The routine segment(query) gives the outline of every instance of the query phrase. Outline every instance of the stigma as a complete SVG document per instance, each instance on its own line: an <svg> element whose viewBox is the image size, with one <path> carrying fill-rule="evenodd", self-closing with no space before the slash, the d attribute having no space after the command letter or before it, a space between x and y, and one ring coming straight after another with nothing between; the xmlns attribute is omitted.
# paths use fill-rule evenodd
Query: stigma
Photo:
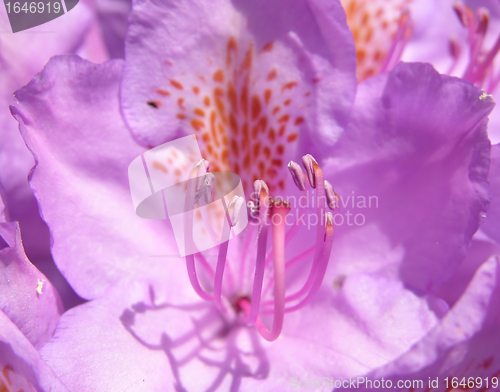
<svg viewBox="0 0 500 392"><path fill-rule="evenodd" d="M331 185L325 180L320 165L309 153L302 158L303 171L299 164L290 161L288 168L301 197L308 202L298 204L280 197L273 197L269 187L264 180L255 180L250 201L246 205L242 197L234 196L228 204L223 200L225 212L221 234L221 241L216 255L207 255L202 252L194 253L186 256L187 271L192 287L202 299L213 302L224 316L236 323L254 327L265 340L275 341L283 330L285 315L308 305L321 287L331 255L333 240L333 214L326 209L335 209L338 204L338 198ZM193 206L201 197L214 198L210 180L190 181L186 191L186 207ZM231 237L231 231L245 207L249 223L242 235ZM210 178L208 161L202 160L196 164L189 178ZM300 215L306 210L308 218L307 227ZM296 237L311 239L304 246L300 246L303 242Z"/></svg>

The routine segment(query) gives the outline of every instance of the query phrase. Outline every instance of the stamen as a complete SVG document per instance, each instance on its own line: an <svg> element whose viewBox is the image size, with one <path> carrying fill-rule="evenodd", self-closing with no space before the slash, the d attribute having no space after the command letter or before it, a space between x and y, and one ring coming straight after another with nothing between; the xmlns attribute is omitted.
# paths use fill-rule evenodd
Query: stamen
<svg viewBox="0 0 500 392"><path fill-rule="evenodd" d="M264 181L258 180L254 182L254 190L259 192L259 207L260 205L259 212L260 225L258 239L257 257L256 260L255 276L253 284L251 306L249 316L247 321L248 325L254 325L257 321L260 305L265 266L265 258L267 246L267 215L269 204L269 189Z"/></svg>
<svg viewBox="0 0 500 392"><path fill-rule="evenodd" d="M268 330L260 318L258 317L256 321L256 327L263 338L269 341L275 341L279 336L283 326L285 302L285 252L284 241L285 239L286 217L291 207L285 202L279 201L271 206L271 221L273 228L274 273L274 315L271 330ZM275 217L280 217L277 223Z"/></svg>
<svg viewBox="0 0 500 392"><path fill-rule="evenodd" d="M190 173L187 185L186 196L184 208L184 236L186 255L185 256L189 279L192 286L196 293L202 298L206 300L212 300L213 296L202 289L198 280L194 260L194 247L193 234L194 210L195 200L198 182L195 179L206 174L206 168L210 166L206 160L202 159L194 165L194 167Z"/></svg>
<svg viewBox="0 0 500 392"><path fill-rule="evenodd" d="M233 226L231 223L231 219L229 214L228 207L225 202L224 197L222 197L221 200L223 204L225 212L226 218L223 224L223 229L221 238L221 242L219 246L219 251L215 274L214 285L214 300L215 302L224 313L225 311L221 301L222 291L222 284L224 272L226 261L231 227ZM239 198L236 195L231 201L231 203L235 202L235 198Z"/></svg>
<svg viewBox="0 0 500 392"><path fill-rule="evenodd" d="M472 21L469 27L469 33L470 49L469 62L466 70L464 74L464 79L468 80L473 82L483 78L485 68L482 70L480 65L474 73L475 68L478 66L478 61L484 41L487 25L488 27L488 17L487 12L483 9L479 9L477 15L477 24L470 9L469 9L472 19Z"/></svg>
<svg viewBox="0 0 500 392"><path fill-rule="evenodd" d="M321 263L318 266L313 283L311 289L304 299L297 304L291 307L285 309L285 312L291 312L301 308L309 303L314 297L317 293L323 281L329 261L331 253L333 242L333 235L334 231L333 224L333 216L331 212L327 212L325 215L325 223L326 229Z"/></svg>
<svg viewBox="0 0 500 392"><path fill-rule="evenodd" d="M471 10L462 3L460 2L456 2L453 4L453 8L459 20L462 24L465 27L469 27L470 25L474 23L474 20Z"/></svg>
<svg viewBox="0 0 500 392"><path fill-rule="evenodd" d="M236 226L238 219L239 215L244 204L244 198L239 196L235 195L231 200L227 207L230 220L232 227Z"/></svg>
<svg viewBox="0 0 500 392"><path fill-rule="evenodd" d="M449 40L449 50L451 55L453 59L453 61L446 74L450 75L454 71L458 64L461 52L461 48L459 43L456 37L451 37Z"/></svg>
<svg viewBox="0 0 500 392"><path fill-rule="evenodd" d="M306 189L306 185L304 173L298 164L292 161L290 161L288 165L289 170L294 181L296 185L300 191L305 191Z"/></svg>
<svg viewBox="0 0 500 392"><path fill-rule="evenodd" d="M302 156L302 159L303 165L306 170L307 176L310 184L312 188L316 188L316 186L314 174L314 164L318 165L315 159L309 154Z"/></svg>
<svg viewBox="0 0 500 392"><path fill-rule="evenodd" d="M391 46L387 54L384 62L379 72L382 73L393 68L399 61L406 45L411 37L412 29L412 23L410 15L409 10L403 10L403 11L398 22L398 29L394 38Z"/></svg>
<svg viewBox="0 0 500 392"><path fill-rule="evenodd" d="M308 277L303 287L295 293L286 298L286 302L291 301L299 298L309 291L310 291L316 279L317 274L320 269L322 260L325 233L322 224L317 226L316 245L312 268L311 269ZM311 172L310 178L317 186L316 192L318 221L323 223L324 219L325 205L325 196L324 179L322 171L315 159L309 155L303 156L303 163L307 170Z"/></svg>
<svg viewBox="0 0 500 392"><path fill-rule="evenodd" d="M332 186L329 182L325 180L324 183L325 190L326 194L327 202L328 205L331 210L334 210L338 208L340 204L339 201L339 196L334 190Z"/></svg>

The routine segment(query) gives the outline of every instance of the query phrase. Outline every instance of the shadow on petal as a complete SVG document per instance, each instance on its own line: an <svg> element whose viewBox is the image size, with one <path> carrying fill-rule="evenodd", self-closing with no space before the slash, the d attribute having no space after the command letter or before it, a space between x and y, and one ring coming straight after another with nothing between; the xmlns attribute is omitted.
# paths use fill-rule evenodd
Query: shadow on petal
<svg viewBox="0 0 500 392"><path fill-rule="evenodd" d="M154 290L150 285L149 290L151 305L141 301L134 304L122 312L120 319L125 329L141 344L150 350L163 351L168 359L175 381L175 391L195 390L216 391L222 386L229 386L229 391L238 391L243 378L265 379L269 373L269 361L255 329L249 328L235 320L230 321L223 317L217 308L210 303L199 303L179 306L168 303L156 304ZM156 324L158 328L152 332L150 323L167 318L169 322ZM196 380L191 380L193 374L197 375ZM195 381L196 386L191 385Z"/></svg>

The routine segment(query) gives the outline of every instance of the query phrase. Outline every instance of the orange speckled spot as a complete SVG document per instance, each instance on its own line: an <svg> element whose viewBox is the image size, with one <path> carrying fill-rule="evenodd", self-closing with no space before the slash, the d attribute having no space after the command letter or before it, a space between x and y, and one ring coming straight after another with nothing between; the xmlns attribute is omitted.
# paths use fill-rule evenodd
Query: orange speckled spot
<svg viewBox="0 0 500 392"><path fill-rule="evenodd" d="M276 149L277 153L277 154L282 155L284 152L284 146L282 145L278 145Z"/></svg>
<svg viewBox="0 0 500 392"><path fill-rule="evenodd" d="M222 162L226 165L230 164L229 163L229 154L227 149L224 149L222 152L222 154L221 159L222 157Z"/></svg>
<svg viewBox="0 0 500 392"><path fill-rule="evenodd" d="M261 105L260 100L257 95L253 95L252 97L252 101L251 106L252 107L251 114L252 120L255 120L259 115L261 111Z"/></svg>
<svg viewBox="0 0 500 392"><path fill-rule="evenodd" d="M216 71L213 76L213 80L216 82L222 83L224 80L224 73L222 69L220 69Z"/></svg>
<svg viewBox="0 0 500 392"><path fill-rule="evenodd" d="M269 132L268 137L271 143L274 143L275 142L275 138L276 138L274 129L271 128Z"/></svg>
<svg viewBox="0 0 500 392"><path fill-rule="evenodd" d="M298 138L298 134L294 133L292 134L291 134L287 137L287 141L289 142L293 142L294 141Z"/></svg>
<svg viewBox="0 0 500 392"><path fill-rule="evenodd" d="M305 95L303 96L307 97L311 95L311 93L309 92L307 92L303 94Z"/></svg>
<svg viewBox="0 0 500 392"><path fill-rule="evenodd" d="M177 113L177 118L178 118L182 120L186 118L186 115L185 115L181 113L179 113L178 115Z"/></svg>
<svg viewBox="0 0 500 392"><path fill-rule="evenodd" d="M204 127L204 123L201 121L197 119L192 119L190 123L196 131L199 131Z"/></svg>
<svg viewBox="0 0 500 392"><path fill-rule="evenodd" d="M277 114L280 109L280 106L276 106L276 108L275 106L272 112L273 115Z"/></svg>
<svg viewBox="0 0 500 392"><path fill-rule="evenodd" d="M242 127L242 134L243 136L242 145L245 145L249 143L249 130L248 123L244 123Z"/></svg>
<svg viewBox="0 0 500 392"><path fill-rule="evenodd" d="M183 90L183 85L179 82L173 79L170 79L170 82L173 87L179 90Z"/></svg>
<svg viewBox="0 0 500 392"><path fill-rule="evenodd" d="M193 86L192 89L195 94L198 95L198 94L200 90L200 88L196 86Z"/></svg>
<svg viewBox="0 0 500 392"><path fill-rule="evenodd" d="M369 28L367 31L365 38L365 41L368 42L371 40L373 33L373 29Z"/></svg>
<svg viewBox="0 0 500 392"><path fill-rule="evenodd" d="M218 124L217 128L218 128L220 134L223 135L225 134L225 128L222 124Z"/></svg>
<svg viewBox="0 0 500 392"><path fill-rule="evenodd" d="M167 60L166 60L163 62L167 65L172 66L173 64L173 63Z"/></svg>
<svg viewBox="0 0 500 392"><path fill-rule="evenodd" d="M242 64L243 69L250 69L252 65L253 53L253 43L250 43L249 47L246 52L245 57Z"/></svg>
<svg viewBox="0 0 500 392"><path fill-rule="evenodd" d="M278 136L283 136L285 132L286 126L287 125L282 125L279 130L278 134L280 135Z"/></svg>
<svg viewBox="0 0 500 392"><path fill-rule="evenodd" d="M278 184L280 189L283 190L284 190L285 186L284 180L280 180Z"/></svg>
<svg viewBox="0 0 500 392"><path fill-rule="evenodd" d="M208 143L210 141L210 137L209 133L205 132L204 134L203 132L202 139L205 143Z"/></svg>
<svg viewBox="0 0 500 392"><path fill-rule="evenodd" d="M194 111L195 114L201 117L204 117L205 116L205 112L201 109L199 108L195 108Z"/></svg>
<svg viewBox="0 0 500 392"><path fill-rule="evenodd" d="M216 117L216 113L213 111L212 111L210 119L210 126L212 138L218 148L220 146L217 135L215 123Z"/></svg>
<svg viewBox="0 0 500 392"><path fill-rule="evenodd" d="M266 158L266 159L270 159L271 153L270 149L267 146L263 148L263 152Z"/></svg>
<svg viewBox="0 0 500 392"><path fill-rule="evenodd" d="M237 48L237 43L234 37L230 37L228 41L227 47L226 62L227 67L230 67L232 62L232 57L230 57L234 54L236 54Z"/></svg>
<svg viewBox="0 0 500 392"><path fill-rule="evenodd" d="M224 91L220 88L218 87L214 89L214 96L217 97L223 97L224 95Z"/></svg>
<svg viewBox="0 0 500 392"><path fill-rule="evenodd" d="M316 78L314 78L312 79L313 83L319 83L322 79L318 77Z"/></svg>
<svg viewBox="0 0 500 392"><path fill-rule="evenodd" d="M271 163L276 166L281 167L282 165L283 164L281 159L273 159Z"/></svg>
<svg viewBox="0 0 500 392"><path fill-rule="evenodd" d="M231 149L236 158L239 156L239 151L237 143L233 138L231 141Z"/></svg>
<svg viewBox="0 0 500 392"><path fill-rule="evenodd" d="M291 99L286 99L288 100L284 101L284 105L287 106L289 106L291 102Z"/></svg>
<svg viewBox="0 0 500 392"><path fill-rule="evenodd" d="M153 161L153 167L160 170L165 173L168 173L168 170L166 166L165 166L161 163L157 161Z"/></svg>
<svg viewBox="0 0 500 392"><path fill-rule="evenodd" d="M288 114L286 114L282 116L278 119L278 122L285 123L287 123L290 117Z"/></svg>
<svg viewBox="0 0 500 392"><path fill-rule="evenodd" d="M294 122L295 125L298 125L304 122L305 121L303 117L297 117Z"/></svg>
<svg viewBox="0 0 500 392"><path fill-rule="evenodd" d="M267 81L271 81L277 77L277 71L276 69L272 69L267 76Z"/></svg>
<svg viewBox="0 0 500 392"><path fill-rule="evenodd" d="M213 146L210 144L208 144L207 147L208 152L211 156L213 154L214 150L213 151Z"/></svg>
<svg viewBox="0 0 500 392"><path fill-rule="evenodd" d="M265 166L264 162L260 161L258 165L259 170L260 174L261 179L264 175L264 172Z"/></svg>
<svg viewBox="0 0 500 392"><path fill-rule="evenodd" d="M226 124L227 124L227 119L225 113L225 106L222 100L216 97L215 99L215 103L218 110L219 114L221 117L223 123Z"/></svg>
<svg viewBox="0 0 500 392"><path fill-rule="evenodd" d="M246 86L243 86L240 97L241 106L244 114L247 115L248 111L248 86L244 85Z"/></svg>
<svg viewBox="0 0 500 392"><path fill-rule="evenodd" d="M267 128L267 117L262 117L259 121L258 125L261 129L264 133Z"/></svg>
<svg viewBox="0 0 500 392"><path fill-rule="evenodd" d="M204 102L205 106L209 107L211 103L210 98L207 96L204 97Z"/></svg>
<svg viewBox="0 0 500 392"><path fill-rule="evenodd" d="M285 84L282 87L282 92L286 91L284 90L295 88L293 87L297 86L297 82L289 82Z"/></svg>
<svg viewBox="0 0 500 392"><path fill-rule="evenodd" d="M230 113L229 116L229 124L230 128L233 133L233 134L237 135L238 133L238 124L233 114L234 113Z"/></svg>
<svg viewBox="0 0 500 392"><path fill-rule="evenodd" d="M170 96L170 92L167 91L162 89L158 89L154 91L163 96Z"/></svg>
<svg viewBox="0 0 500 392"><path fill-rule="evenodd" d="M232 83L229 83L228 86L228 97L231 107L231 109L234 113L235 115L237 112L237 98L236 93L234 87Z"/></svg>
<svg viewBox="0 0 500 392"><path fill-rule="evenodd" d="M268 89L266 89L264 95L264 99L266 104L269 104L272 93L272 90Z"/></svg>
<svg viewBox="0 0 500 392"><path fill-rule="evenodd" d="M259 130L259 128L258 124L252 127L252 138L255 139L257 138Z"/></svg>
<svg viewBox="0 0 500 392"><path fill-rule="evenodd" d="M9 390L5 384L4 385L3 381L0 380L0 392L9 392Z"/></svg>
<svg viewBox="0 0 500 392"><path fill-rule="evenodd" d="M271 168L270 167L267 171L267 175L272 179L276 178L277 172L275 169Z"/></svg>
<svg viewBox="0 0 500 392"><path fill-rule="evenodd" d="M268 52L272 50L274 45L274 43L272 42L268 42L270 43L265 44L262 50L264 52Z"/></svg>
<svg viewBox="0 0 500 392"><path fill-rule="evenodd" d="M244 159L243 166L244 168L248 170L250 167L250 156L247 154Z"/></svg>
<svg viewBox="0 0 500 392"><path fill-rule="evenodd" d="M184 100L184 98L179 98L178 101L178 105L181 109L185 110L186 109L183 104Z"/></svg>
<svg viewBox="0 0 500 392"><path fill-rule="evenodd" d="M253 152L254 157L257 157L259 155L260 151L260 143L258 143L254 145Z"/></svg>

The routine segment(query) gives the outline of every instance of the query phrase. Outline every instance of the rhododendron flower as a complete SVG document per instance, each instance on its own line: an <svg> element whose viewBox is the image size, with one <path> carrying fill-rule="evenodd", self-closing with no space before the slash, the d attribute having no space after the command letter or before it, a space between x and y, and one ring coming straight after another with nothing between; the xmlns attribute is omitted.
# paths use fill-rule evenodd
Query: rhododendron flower
<svg viewBox="0 0 500 392"><path fill-rule="evenodd" d="M60 320L53 339L39 349L42 356L65 385L74 390L162 389L193 390L276 390L288 387L291 378L310 379L318 375L343 380L381 369L422 343L434 333L446 341L450 335L437 333L452 317L465 317L459 301L451 311L443 300L431 294L458 268L487 209L490 144L486 132L487 117L494 102L469 82L438 74L430 65L401 63L390 72L361 82L353 104L355 88L354 45L339 3L314 0L290 4L282 2L149 3L138 1L131 15L126 60L95 65L73 56L54 58L28 86L16 92L12 112L20 124L20 130L37 163L30 182L53 237L52 253L58 266L79 295L92 301L67 311ZM250 224L245 231L214 249L180 261L172 230L166 222L142 219L134 214L126 170L131 162L153 146L190 134L196 135L204 158L192 171L224 171L239 174L248 197L255 190L251 204L236 207L247 210L251 220L270 218L270 227ZM173 171L184 162L182 155L147 165L149 176ZM473 283L461 301L467 303L482 283ZM299 223L302 210L317 222ZM310 203L303 207L292 202L302 196ZM202 191L188 187L188 200ZM289 215L294 216L293 225L282 224ZM480 308L477 317L487 319L485 308ZM489 271L497 266L492 261L483 268ZM484 290L484 301L495 292ZM333 203L341 208L326 212ZM470 327L479 332L479 323Z"/></svg>
<svg viewBox="0 0 500 392"><path fill-rule="evenodd" d="M224 387L252 389L281 387L292 377L319 373L341 378L363 374L398 357L434 326L446 309L437 299L416 296L398 281L398 276L408 284L426 291L441 283L459 263L487 205L486 186L489 146L485 131L485 118L492 107L491 100L480 100L481 92L466 82L441 76L426 65L399 65L394 72L362 84L352 114L354 120L329 153L308 138L334 142L306 111L298 137L305 147L313 149L323 171L345 203L349 194L378 195L379 205L366 213L366 225L338 226L330 269L314 300L285 317L280 339L269 344L262 341L241 315L241 299L256 300L247 285L236 286L241 278L251 281L259 248L250 229L245 236L229 241L223 295L227 299L225 313L211 301L204 302L196 296L181 262L149 256L176 254L170 229L157 221L145 221L133 215L125 168L145 150L130 138L119 112L118 95L122 64L114 61L97 67L74 58L57 58L27 87L16 93L17 104L12 110L21 123L21 130L39 162L31 180L54 238L53 254L64 274L81 295L94 300L64 314L54 337L40 352L67 385L81 389L107 389L135 385L153 389L176 385L190 390ZM211 90L191 89L193 96L175 96L188 90L188 69L155 78L134 73L134 55L126 64L131 80L124 76L122 92L126 117L150 122L147 128L135 123L133 130L147 143L160 143L183 129L200 134L200 144L211 163L238 173L248 185L259 175L259 153L246 169L244 156L253 151L255 142L261 141L261 148L274 145L268 137L275 118L264 104L268 87L272 98L283 92L266 86L257 90L259 73L251 68L253 79L229 79L238 89L238 111L230 111L230 93L207 95L219 88L218 68L214 68ZM244 139L245 117L242 101L251 105L254 93L261 105L254 122L265 114L269 128L259 128L255 138ZM284 164L276 165L269 192L285 195L297 188ZM288 282L301 286L311 266L308 247L301 263L287 269ZM204 108L207 118L193 126L199 102L203 105L205 95L217 106ZM223 160L224 135L228 146L235 142L240 155ZM296 157L295 139L283 144L283 157ZM302 243L286 243L285 255L295 256ZM51 110L52 97L65 96L57 111ZM278 148L265 160L264 180L269 168ZM246 100L245 80L256 80ZM211 112L215 112L216 136L210 129ZM175 62L160 56L162 66L175 67ZM229 123L232 115L239 132L224 124L224 116ZM303 231L302 238L314 240L314 231ZM161 116L172 121L168 127L160 128ZM285 140L297 129L286 127L283 135ZM237 270L247 254L247 270ZM332 125L339 112L325 110L318 113L334 114ZM173 119L161 109L176 111ZM59 199L71 200L72 206L59 203ZM427 121L421 121L421 109L427 113ZM69 140L79 148L67 150ZM317 168L310 178L319 181ZM311 86L321 91L321 81ZM169 165L159 162L158 170ZM417 142L425 134L426 143ZM131 35L129 46L137 40ZM325 103L313 100L321 108ZM128 90L129 79L134 90Z"/></svg>

